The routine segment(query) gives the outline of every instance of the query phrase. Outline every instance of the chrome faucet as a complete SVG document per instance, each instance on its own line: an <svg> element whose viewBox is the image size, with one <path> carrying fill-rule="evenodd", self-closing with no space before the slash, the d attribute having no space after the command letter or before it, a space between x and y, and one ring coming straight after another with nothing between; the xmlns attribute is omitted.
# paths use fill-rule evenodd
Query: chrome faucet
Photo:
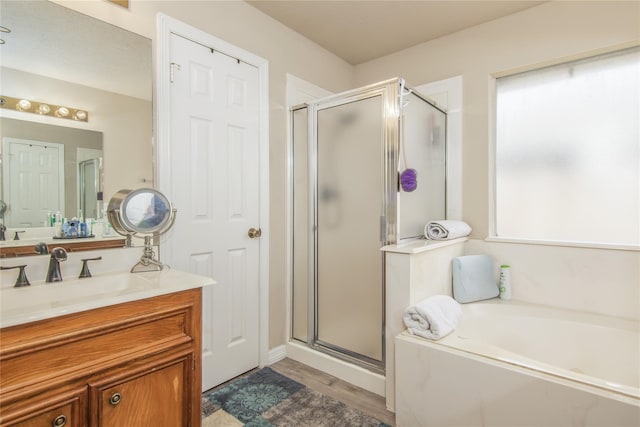
<svg viewBox="0 0 640 427"><path fill-rule="evenodd" d="M51 254L50 261L46 278L47 283L62 281L62 277L60 269L60 262L67 260L67 253L65 249L60 247L56 247L51 250Z"/></svg>

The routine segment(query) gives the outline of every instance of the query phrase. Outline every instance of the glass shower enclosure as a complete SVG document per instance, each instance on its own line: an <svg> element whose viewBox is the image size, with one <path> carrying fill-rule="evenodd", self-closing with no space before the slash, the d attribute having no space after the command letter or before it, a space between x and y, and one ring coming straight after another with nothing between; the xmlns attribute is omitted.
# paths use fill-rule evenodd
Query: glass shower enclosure
<svg viewBox="0 0 640 427"><path fill-rule="evenodd" d="M290 181L292 239L291 243L292 311L291 337L317 350L378 372L384 372L384 256L381 247L408 239L421 238L426 221L445 218L446 136L446 113L415 91L406 87L403 79L397 78L291 108ZM417 170L417 187L412 191L402 191L399 176L406 169Z"/></svg>

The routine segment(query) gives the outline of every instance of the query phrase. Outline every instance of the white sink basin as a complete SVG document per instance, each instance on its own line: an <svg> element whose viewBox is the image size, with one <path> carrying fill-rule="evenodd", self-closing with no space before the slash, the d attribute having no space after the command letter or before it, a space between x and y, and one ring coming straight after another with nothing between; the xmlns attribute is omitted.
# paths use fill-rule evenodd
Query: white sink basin
<svg viewBox="0 0 640 427"><path fill-rule="evenodd" d="M151 297L214 284L213 279L176 270L166 269L160 272L138 273L116 273L82 279L71 279L61 282L49 283L39 282L27 287L0 289L0 328L92 309Z"/></svg>

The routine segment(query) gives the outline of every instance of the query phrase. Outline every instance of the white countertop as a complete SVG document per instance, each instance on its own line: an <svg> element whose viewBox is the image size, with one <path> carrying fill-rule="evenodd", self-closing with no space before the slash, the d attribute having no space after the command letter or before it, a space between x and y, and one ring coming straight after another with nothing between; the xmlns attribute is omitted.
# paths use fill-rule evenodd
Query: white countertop
<svg viewBox="0 0 640 427"><path fill-rule="evenodd" d="M0 290L0 327L6 327L93 309L211 285L215 284L214 279L177 270L165 269L159 272L133 273L128 272L103 274L83 279L70 279L55 283L35 282L30 286L19 288L7 288Z"/></svg>

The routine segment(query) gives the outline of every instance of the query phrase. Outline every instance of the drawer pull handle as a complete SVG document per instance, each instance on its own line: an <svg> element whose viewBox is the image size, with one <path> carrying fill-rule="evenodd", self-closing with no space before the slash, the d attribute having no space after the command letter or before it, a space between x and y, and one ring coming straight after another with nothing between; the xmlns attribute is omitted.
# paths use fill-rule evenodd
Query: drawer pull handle
<svg viewBox="0 0 640 427"><path fill-rule="evenodd" d="M119 404L121 401L122 397L120 393L116 392L110 397L109 402L109 403L114 406Z"/></svg>
<svg viewBox="0 0 640 427"><path fill-rule="evenodd" d="M67 421L67 417L64 415L59 415L54 419L52 423L52 427L61 427L65 426Z"/></svg>

